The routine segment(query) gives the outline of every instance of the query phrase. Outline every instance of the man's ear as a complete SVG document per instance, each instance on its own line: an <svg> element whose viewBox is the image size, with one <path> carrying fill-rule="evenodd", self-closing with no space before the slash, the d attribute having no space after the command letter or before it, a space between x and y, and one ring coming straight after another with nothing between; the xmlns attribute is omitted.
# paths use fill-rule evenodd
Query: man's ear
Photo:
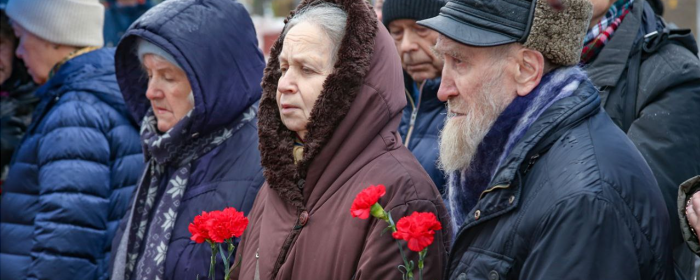
<svg viewBox="0 0 700 280"><path fill-rule="evenodd" d="M525 96L531 92L540 82L544 72L545 64L543 55L540 52L526 48L521 48L515 53L516 69L515 78L516 86L516 93L520 96Z"/></svg>

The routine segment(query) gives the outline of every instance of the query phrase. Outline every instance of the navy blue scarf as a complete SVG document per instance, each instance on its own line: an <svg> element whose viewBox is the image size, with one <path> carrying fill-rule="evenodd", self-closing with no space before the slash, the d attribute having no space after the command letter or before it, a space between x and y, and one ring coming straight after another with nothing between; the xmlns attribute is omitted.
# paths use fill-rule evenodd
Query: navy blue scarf
<svg viewBox="0 0 700 280"><path fill-rule="evenodd" d="M467 170L457 171L449 175L448 182L448 188L445 201L449 209L452 220L453 236L457 232L464 221L466 214L470 213L477 203L482 192L488 187L498 167L515 145L540 115L555 102L571 95L587 77L577 66L557 69L545 75L538 86L526 96L516 97L497 119L478 147L470 166Z"/></svg>

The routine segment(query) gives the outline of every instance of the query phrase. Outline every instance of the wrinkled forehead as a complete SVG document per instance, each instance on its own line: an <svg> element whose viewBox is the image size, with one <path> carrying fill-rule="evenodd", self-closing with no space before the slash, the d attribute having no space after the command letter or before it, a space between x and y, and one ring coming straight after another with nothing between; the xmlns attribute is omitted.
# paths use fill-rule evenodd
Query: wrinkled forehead
<svg viewBox="0 0 700 280"><path fill-rule="evenodd" d="M153 70L178 70L179 68L162 57L156 54L150 53L145 53L142 58L141 63L142 67L146 69Z"/></svg>
<svg viewBox="0 0 700 280"><path fill-rule="evenodd" d="M446 55L455 58L459 59L463 59L467 57L469 53L468 49L464 45L457 42L441 34L438 37L436 44L432 48L432 50L435 55L439 57L443 57Z"/></svg>
<svg viewBox="0 0 700 280"><path fill-rule="evenodd" d="M280 54L280 60L285 61L295 58L302 58L326 61L330 58L330 46L332 43L328 37L321 28L313 24L306 22L302 22L291 28L287 33L283 41L282 50Z"/></svg>
<svg viewBox="0 0 700 280"><path fill-rule="evenodd" d="M402 18L400 19L396 19L389 22L388 27L389 29L394 28L405 28L403 29L410 28L426 28L422 26L417 24L417 20L413 19L406 19Z"/></svg>
<svg viewBox="0 0 700 280"><path fill-rule="evenodd" d="M466 45L453 40L441 34L438 37L436 45L432 48L435 55L439 57L449 56L453 58L465 60L467 59L471 60L480 59L494 59L495 51L499 46L493 47L479 47Z"/></svg>

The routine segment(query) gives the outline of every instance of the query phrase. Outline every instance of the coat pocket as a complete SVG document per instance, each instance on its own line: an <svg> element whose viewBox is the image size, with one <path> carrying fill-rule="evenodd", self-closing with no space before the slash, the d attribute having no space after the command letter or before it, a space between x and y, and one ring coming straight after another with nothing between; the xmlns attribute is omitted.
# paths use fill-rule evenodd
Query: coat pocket
<svg viewBox="0 0 700 280"><path fill-rule="evenodd" d="M458 265L452 272L449 279L454 280L475 280L479 279L490 280L513 279L517 278L509 275L514 262L512 258L489 251L476 248L469 248L461 257Z"/></svg>

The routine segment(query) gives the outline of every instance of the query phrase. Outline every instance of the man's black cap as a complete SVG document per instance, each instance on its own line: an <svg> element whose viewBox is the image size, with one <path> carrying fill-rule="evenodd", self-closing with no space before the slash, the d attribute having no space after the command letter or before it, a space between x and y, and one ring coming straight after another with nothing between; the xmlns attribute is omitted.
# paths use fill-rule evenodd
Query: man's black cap
<svg viewBox="0 0 700 280"><path fill-rule="evenodd" d="M494 46L517 42L522 43L526 41L532 25L535 8L536 0L451 0L440 11L439 16L417 22L419 24L435 30L451 39L464 44L474 46Z"/></svg>
<svg viewBox="0 0 700 280"><path fill-rule="evenodd" d="M383 24L388 27L389 23L398 19L405 19L422 20L434 17L438 15L441 9L445 4L446 0L385 0L382 8L383 20Z"/></svg>

